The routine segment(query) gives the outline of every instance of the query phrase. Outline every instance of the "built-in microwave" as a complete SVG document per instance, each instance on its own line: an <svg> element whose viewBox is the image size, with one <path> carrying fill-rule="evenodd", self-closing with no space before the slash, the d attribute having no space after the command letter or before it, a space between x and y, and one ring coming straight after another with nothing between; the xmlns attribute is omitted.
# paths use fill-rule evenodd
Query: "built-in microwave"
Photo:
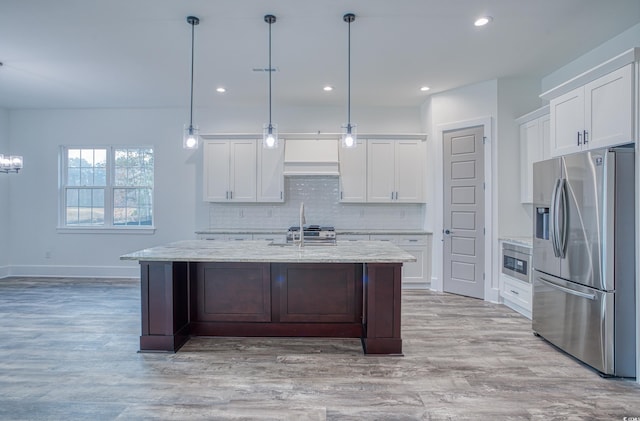
<svg viewBox="0 0 640 421"><path fill-rule="evenodd" d="M523 281L526 282L531 283L531 248L524 247L509 243L503 243L502 262L502 273Z"/></svg>

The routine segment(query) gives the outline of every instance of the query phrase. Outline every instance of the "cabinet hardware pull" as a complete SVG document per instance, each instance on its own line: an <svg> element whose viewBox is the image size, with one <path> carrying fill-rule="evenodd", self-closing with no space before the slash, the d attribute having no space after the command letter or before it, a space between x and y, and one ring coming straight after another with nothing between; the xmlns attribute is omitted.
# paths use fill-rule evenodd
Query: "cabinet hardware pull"
<svg viewBox="0 0 640 421"><path fill-rule="evenodd" d="M588 131L584 130L583 139L583 143L586 145L588 142Z"/></svg>
<svg viewBox="0 0 640 421"><path fill-rule="evenodd" d="M515 295L519 295L520 294L516 291L512 289L509 291Z"/></svg>
<svg viewBox="0 0 640 421"><path fill-rule="evenodd" d="M394 192L391 192L391 200L395 199L394 198Z"/></svg>
<svg viewBox="0 0 640 421"><path fill-rule="evenodd" d="M577 145L580 146L581 144L581 138L582 134L579 132L577 132Z"/></svg>

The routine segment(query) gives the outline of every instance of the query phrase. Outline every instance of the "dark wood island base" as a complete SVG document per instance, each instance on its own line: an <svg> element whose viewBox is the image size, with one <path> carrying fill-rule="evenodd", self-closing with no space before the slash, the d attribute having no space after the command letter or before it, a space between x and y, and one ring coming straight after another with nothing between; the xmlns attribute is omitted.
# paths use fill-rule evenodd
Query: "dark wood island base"
<svg viewBox="0 0 640 421"><path fill-rule="evenodd" d="M401 322L401 263L256 263L141 261L141 288L142 334L140 338L140 352L176 352L193 336L229 336L361 338L364 352L368 354L402 355Z"/></svg>

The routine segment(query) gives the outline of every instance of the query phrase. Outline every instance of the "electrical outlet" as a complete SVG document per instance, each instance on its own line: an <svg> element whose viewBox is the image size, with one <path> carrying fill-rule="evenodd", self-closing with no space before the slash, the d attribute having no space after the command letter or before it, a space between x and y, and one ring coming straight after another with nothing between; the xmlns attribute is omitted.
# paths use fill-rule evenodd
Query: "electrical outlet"
<svg viewBox="0 0 640 421"><path fill-rule="evenodd" d="M244 209L240 209L239 212L239 216L240 218L244 218Z"/></svg>
<svg viewBox="0 0 640 421"><path fill-rule="evenodd" d="M272 217L273 215L273 210L271 209L267 209L267 217Z"/></svg>
<svg viewBox="0 0 640 421"><path fill-rule="evenodd" d="M361 219L362 218L363 218L365 214L365 213L364 209L360 209L359 215Z"/></svg>

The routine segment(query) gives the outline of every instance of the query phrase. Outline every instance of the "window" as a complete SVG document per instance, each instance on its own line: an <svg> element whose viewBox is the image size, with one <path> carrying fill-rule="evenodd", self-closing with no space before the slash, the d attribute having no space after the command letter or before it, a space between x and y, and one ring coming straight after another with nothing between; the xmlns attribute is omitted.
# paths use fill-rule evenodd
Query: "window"
<svg viewBox="0 0 640 421"><path fill-rule="evenodd" d="M73 147L63 147L61 153L62 157L61 180L61 227L82 228L149 228L153 226L153 196L154 162L153 149L149 147L101 147L95 148Z"/></svg>

